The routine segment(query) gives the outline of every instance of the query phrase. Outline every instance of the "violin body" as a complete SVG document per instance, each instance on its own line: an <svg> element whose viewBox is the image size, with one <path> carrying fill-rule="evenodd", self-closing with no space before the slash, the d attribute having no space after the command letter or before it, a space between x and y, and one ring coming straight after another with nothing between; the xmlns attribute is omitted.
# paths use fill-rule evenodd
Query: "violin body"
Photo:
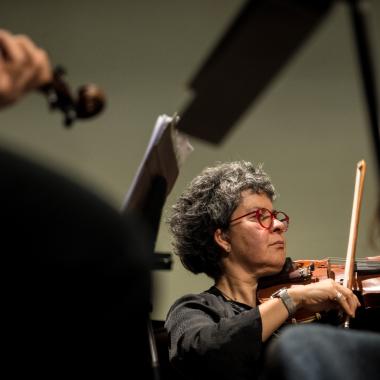
<svg viewBox="0 0 380 380"><path fill-rule="evenodd" d="M260 303L264 302L269 299L274 292L283 287L290 287L293 285L305 285L327 279L331 279L343 285L345 266L344 260L328 258L320 260L297 260L293 261L288 257L284 267L280 274L260 279L258 289L258 299ZM380 331L380 256L374 256L356 261L352 289L357 296L361 304L356 313L356 318L351 320L351 328L370 330L373 331ZM305 323L314 322L327 323L337 325L341 325L343 316L335 310L322 313L314 313L301 309L291 318L286 322L291 323Z"/></svg>

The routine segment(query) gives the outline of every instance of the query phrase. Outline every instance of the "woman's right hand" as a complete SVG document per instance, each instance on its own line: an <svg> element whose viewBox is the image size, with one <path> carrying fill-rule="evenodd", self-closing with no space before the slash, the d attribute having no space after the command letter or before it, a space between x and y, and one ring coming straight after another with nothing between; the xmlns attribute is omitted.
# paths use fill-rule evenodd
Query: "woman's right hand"
<svg viewBox="0 0 380 380"><path fill-rule="evenodd" d="M306 285L293 285L288 290L288 295L292 298L298 309L302 308L313 312L317 312L329 310L337 307L342 309L351 317L355 317L355 312L360 303L355 294L349 289L343 286L331 279L327 279L318 282Z"/></svg>

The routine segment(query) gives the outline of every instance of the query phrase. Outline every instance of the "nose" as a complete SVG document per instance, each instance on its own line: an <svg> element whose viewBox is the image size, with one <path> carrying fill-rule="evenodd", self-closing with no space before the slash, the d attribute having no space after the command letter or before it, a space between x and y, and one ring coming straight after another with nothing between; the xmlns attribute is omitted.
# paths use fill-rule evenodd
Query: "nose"
<svg viewBox="0 0 380 380"><path fill-rule="evenodd" d="M273 232L280 232L282 233L287 231L287 227L286 223L282 222L275 218L273 218L272 229Z"/></svg>

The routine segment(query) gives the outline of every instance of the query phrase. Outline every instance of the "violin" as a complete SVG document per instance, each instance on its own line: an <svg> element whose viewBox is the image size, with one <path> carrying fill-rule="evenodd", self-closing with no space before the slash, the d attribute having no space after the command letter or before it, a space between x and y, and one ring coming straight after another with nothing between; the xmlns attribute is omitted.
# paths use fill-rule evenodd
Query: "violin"
<svg viewBox="0 0 380 380"><path fill-rule="evenodd" d="M332 279L342 284L344 280L345 264L344 259L338 258L327 258L319 260L294 260L288 257L282 270L279 274L262 278L259 282L258 289L258 300L262 303L269 299L272 294L282 287L290 287L294 284L305 285L327 279ZM352 328L376 330L380 330L380 256L373 256L355 260L354 267L354 278L352 289L357 296L361 304L357 311L355 320L352 320ZM304 323L315 322L328 323L338 325L342 323L342 316L335 310L330 311L323 313L313 313L300 309L287 323Z"/></svg>
<svg viewBox="0 0 380 380"><path fill-rule="evenodd" d="M287 322L296 323L302 323L318 321L341 325L346 328L350 327L375 331L380 331L380 256L376 256L355 260L355 256L358 226L366 165L365 161L361 160L357 165L353 207L351 220L348 246L346 259L327 258L322 260L301 260L293 261L289 258L286 259L284 267L279 274L260 279L257 292L259 303L265 302L270 296L281 287L289 287L293 284L299 284L303 285L327 279L331 279L352 290L358 298L361 304L356 313L356 317L353 321L348 316L334 310L321 313L312 313L301 309Z"/></svg>
<svg viewBox="0 0 380 380"><path fill-rule="evenodd" d="M57 66L53 71L53 78L51 82L41 87L40 89L47 99L50 110L59 110L64 114L64 127L71 127L76 119L85 119L90 118L98 114L104 109L106 100L103 90L94 84L89 84L81 86L77 91L77 95L75 97L64 78L66 71L62 66Z"/></svg>

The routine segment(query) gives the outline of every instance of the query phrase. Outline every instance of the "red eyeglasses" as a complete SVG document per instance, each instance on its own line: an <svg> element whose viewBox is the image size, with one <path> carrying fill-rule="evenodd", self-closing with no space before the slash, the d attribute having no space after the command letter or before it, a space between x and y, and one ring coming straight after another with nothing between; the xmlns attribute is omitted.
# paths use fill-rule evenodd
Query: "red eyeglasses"
<svg viewBox="0 0 380 380"><path fill-rule="evenodd" d="M289 216L283 212L275 210L271 211L265 208L261 208L243 215L238 217L231 220L230 223L234 222L243 218L249 216L256 218L259 223L263 228L268 229L272 227L274 219L276 219L282 223L285 227L285 232L288 228L289 224Z"/></svg>

